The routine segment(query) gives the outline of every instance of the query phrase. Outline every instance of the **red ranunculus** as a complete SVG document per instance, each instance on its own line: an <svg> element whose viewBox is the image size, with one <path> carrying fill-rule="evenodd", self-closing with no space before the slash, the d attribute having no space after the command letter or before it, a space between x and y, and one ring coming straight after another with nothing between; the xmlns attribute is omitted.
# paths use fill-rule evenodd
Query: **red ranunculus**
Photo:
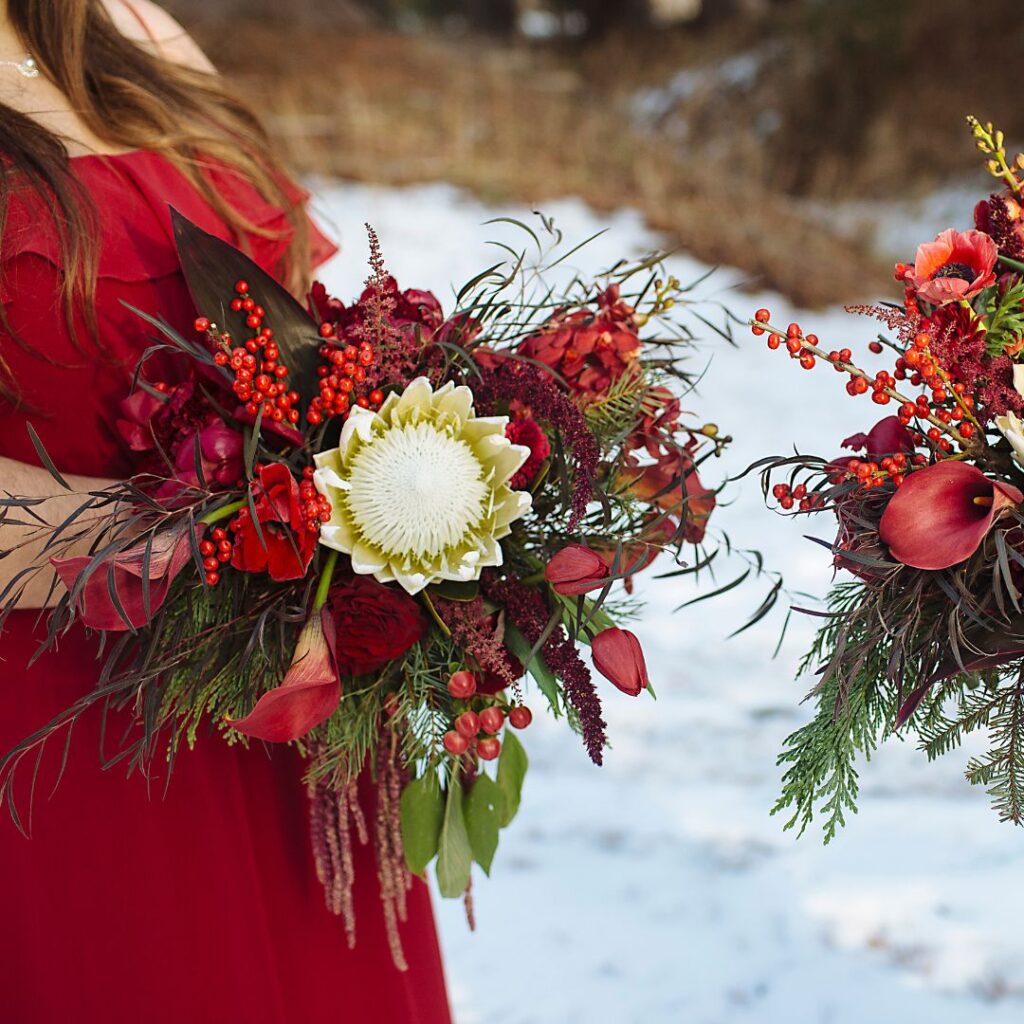
<svg viewBox="0 0 1024 1024"><path fill-rule="evenodd" d="M928 570L944 569L965 561L978 549L998 518L1010 508L1024 502L1024 495L1014 486L989 479L977 467L956 461L944 461L910 474L888 503L879 525L880 538L889 548L893 558L912 567Z"/></svg>
<svg viewBox="0 0 1024 1024"><path fill-rule="evenodd" d="M566 596L575 596L601 589L605 584L609 575L609 566L603 558L591 549L581 544L569 544L557 552L551 559L544 570L545 577L556 593Z"/></svg>
<svg viewBox="0 0 1024 1024"><path fill-rule="evenodd" d="M373 673L420 642L426 634L427 625L420 604L399 587L385 585L368 576L357 575L334 586L330 593L327 606L335 624L338 638L339 665L343 674L355 676Z"/></svg>
<svg viewBox="0 0 1024 1024"><path fill-rule="evenodd" d="M242 571L256 573L268 572L273 579L280 581L298 579L304 577L317 546L319 533L307 528L298 484L288 467L280 462L259 467L258 478L252 484L254 503L260 528L258 532L247 507L239 511L232 566Z"/></svg>
<svg viewBox="0 0 1024 1024"><path fill-rule="evenodd" d="M997 246L991 237L975 229L962 233L950 228L938 236L934 242L922 244L918 249L914 268L908 279L920 299L935 305L971 298L995 282L994 270L998 254Z"/></svg>
<svg viewBox="0 0 1024 1024"><path fill-rule="evenodd" d="M311 615L298 638L291 666L281 684L261 696L250 714L241 719L230 721L231 727L249 737L269 742L285 743L301 738L333 714L340 702L341 688L336 661L334 623L324 609Z"/></svg>
<svg viewBox="0 0 1024 1024"><path fill-rule="evenodd" d="M526 489L532 484L551 451L550 442L545 432L533 418L524 417L511 420L506 427L506 437L514 444L530 448L530 455L523 465L509 481L509 486L515 490Z"/></svg>
<svg viewBox="0 0 1024 1024"><path fill-rule="evenodd" d="M649 682L645 659L638 639L632 632L615 627L610 627L597 634L592 641L592 655L594 664L598 671L623 692L636 697Z"/></svg>

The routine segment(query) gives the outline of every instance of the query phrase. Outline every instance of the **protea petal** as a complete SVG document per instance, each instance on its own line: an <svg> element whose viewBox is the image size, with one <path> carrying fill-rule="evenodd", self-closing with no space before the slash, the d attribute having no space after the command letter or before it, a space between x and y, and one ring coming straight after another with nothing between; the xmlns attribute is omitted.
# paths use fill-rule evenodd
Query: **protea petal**
<svg viewBox="0 0 1024 1024"><path fill-rule="evenodd" d="M165 601L172 582L192 557L188 524L157 534L154 539L146 572L146 542L140 543L107 559L92 571L74 600L83 624L95 629L116 632L144 627ZM73 592L82 574L93 561L92 556L78 556L66 559L51 559L51 563L68 591ZM144 574L148 576L149 599L147 616L146 609ZM117 596L111 592L111 582Z"/></svg>
<svg viewBox="0 0 1024 1024"><path fill-rule="evenodd" d="M335 657L335 629L333 620L325 609L312 615L299 635L292 664L281 685L262 695L249 715L229 723L232 728L250 737L270 742L283 743L301 738L333 714L340 702L341 688Z"/></svg>
<svg viewBox="0 0 1024 1024"><path fill-rule="evenodd" d="M913 567L929 570L948 568L969 558L980 546L995 522L1006 509L1024 502L1024 495L1016 487L989 479L977 467L954 461L945 461L915 472L908 477L889 502L880 522L879 535L896 560Z"/></svg>

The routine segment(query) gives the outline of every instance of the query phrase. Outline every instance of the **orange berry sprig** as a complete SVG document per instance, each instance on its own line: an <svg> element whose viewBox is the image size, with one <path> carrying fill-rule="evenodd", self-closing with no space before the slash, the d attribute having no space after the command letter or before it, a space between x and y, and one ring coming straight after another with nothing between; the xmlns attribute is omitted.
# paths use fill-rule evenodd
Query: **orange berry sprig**
<svg viewBox="0 0 1024 1024"><path fill-rule="evenodd" d="M273 338L273 329L262 325L267 312L249 294L249 283L240 279L235 285L235 295L230 302L231 311L245 314L245 326L254 332L242 345L232 346L230 333L219 333L213 359L215 364L228 369L235 377L232 388L250 416L256 416L262 411L263 418L279 423L298 424L300 417L298 406L300 395L287 387L288 368L280 362L280 352ZM198 332L215 335L218 327L205 317L198 317L194 325Z"/></svg>
<svg viewBox="0 0 1024 1024"><path fill-rule="evenodd" d="M355 344L341 345L337 340L334 325L325 321L320 327L320 335L325 341L318 352L325 363L318 367L319 393L313 400L307 412L307 421L315 426L330 418L347 415L353 403L361 408L378 409L384 400L383 392L375 388L367 394L357 394L358 387L366 381L368 368L377 360L373 345L366 341Z"/></svg>
<svg viewBox="0 0 1024 1024"><path fill-rule="evenodd" d="M979 446L981 429L973 414L974 400L964 393L963 385L952 385L931 354L929 347L931 336L920 333L896 364L896 372L879 371L873 377L852 362L852 352L847 348L826 353L819 345L815 334L804 335L799 324L791 323L785 332L771 325L769 310L761 308L750 323L752 333L757 336L768 335L768 347L774 350L785 346L791 357L798 360L803 369L813 369L819 360L831 364L836 371L850 375L845 389L851 396L871 392L873 403L887 405L894 401L901 404L897 416L908 426L913 419L925 421L931 425L923 434L941 457L950 456L955 446L971 452ZM912 384L924 384L932 389L931 402L924 394L913 400L896 390L897 381L909 378ZM951 410L941 406L951 400L955 404Z"/></svg>

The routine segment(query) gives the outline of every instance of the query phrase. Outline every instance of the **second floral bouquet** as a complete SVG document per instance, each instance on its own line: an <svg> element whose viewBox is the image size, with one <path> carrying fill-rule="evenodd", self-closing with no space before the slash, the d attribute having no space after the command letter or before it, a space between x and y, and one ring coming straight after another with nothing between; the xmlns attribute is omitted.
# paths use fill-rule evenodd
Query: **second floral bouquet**
<svg viewBox="0 0 1024 1024"><path fill-rule="evenodd" d="M78 623L104 635L99 687L0 761L0 784L10 797L16 769L93 704L134 719L126 756L133 765L170 761L202 734L218 730L227 742L296 743L308 757L313 847L330 908L343 916L353 942L351 837L372 838L396 960L403 961L396 933L411 877L435 862L440 890L449 897L468 893L473 863L489 873L501 830L516 814L528 758L516 736L542 707L578 732L591 759L600 765L607 742L600 695L580 648L590 646L593 665L617 690L635 697L651 686L638 638L619 624L630 609L631 578L661 554L700 544L716 498L698 476L699 464L726 444L715 426L689 422L680 405L689 340L684 329L640 339L645 327L671 323L679 282L661 278L656 261L616 268L598 285L576 281L561 295L518 266L485 272L458 295L458 313L447 318L432 293L398 289L371 230L371 276L359 301L347 306L316 285L305 309L241 253L176 216L179 254L198 311L193 333L176 331L154 311L137 311L156 332L115 422L139 469L129 482L84 496L78 513L62 525L37 527L43 550L34 573L55 568L66 590L49 620L49 644ZM355 788L367 769L376 781L375 815L367 828ZM64 479L38 444L40 457L60 485ZM18 585L3 600L13 609Z"/></svg>

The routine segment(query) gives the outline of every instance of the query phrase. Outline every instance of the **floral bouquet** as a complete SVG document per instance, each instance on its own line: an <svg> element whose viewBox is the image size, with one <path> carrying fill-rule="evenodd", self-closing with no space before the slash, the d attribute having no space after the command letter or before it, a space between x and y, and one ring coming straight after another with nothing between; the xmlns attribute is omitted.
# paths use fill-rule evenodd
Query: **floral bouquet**
<svg viewBox="0 0 1024 1024"><path fill-rule="evenodd" d="M873 404L895 410L868 430L842 442L851 454L838 458L787 457L762 462L764 494L795 515L831 512L838 525L834 540L826 542L841 576L829 593L822 626L801 670L815 672L815 719L789 737L781 759L784 789L775 811L793 812L787 826L806 827L820 804L827 842L855 806L858 786L854 762L891 733L913 732L930 759L952 749L971 731L987 729L991 748L967 766L968 781L987 787L1001 818L1020 823L1024 814L1024 310L1024 154L1009 163L1002 133L971 118L968 124L1002 190L976 205L973 230L949 230L919 247L914 265L897 264L896 277L904 286L904 303L850 309L880 319L888 331L867 347L877 356L889 349L895 364L871 374L854 364L851 350L828 351L797 324L777 328L764 308L755 314L751 330L808 369L827 364L845 378L848 395L870 395Z"/></svg>
<svg viewBox="0 0 1024 1024"><path fill-rule="evenodd" d="M658 259L615 267L598 285L575 280L558 295L520 253L469 282L448 318L432 293L401 290L387 272L371 229L371 276L359 300L348 306L315 285L304 308L244 255L175 214L179 257L199 314L188 338L152 312L136 311L155 331L116 424L138 465L129 481L84 496L76 513L58 527L41 522L30 499L7 498L5 516L22 509L43 554L0 600L6 616L33 575L55 570L65 590L49 617L47 647L76 625L102 634L98 687L0 760L0 793L11 804L16 769L92 705L129 714L136 725L120 758L143 771L159 759L169 764L202 733L218 732L228 743L292 743L307 756L313 847L328 903L353 936L352 836L375 843L384 909L399 964L397 929L409 884L434 861L442 894L468 897L473 863L489 873L500 833L516 814L528 758L515 732L528 727L539 703L580 735L591 760L600 765L607 744L600 696L580 649L589 645L594 667L621 692L635 697L651 687L641 645L619 622L632 613L631 578L665 552L676 561L669 575L698 571L711 558L699 549L717 498L700 480L699 465L728 442L713 425L690 424L679 403L689 378L681 363L692 337L671 311L690 307L677 280L660 276ZM355 791L364 769L376 780L376 815L368 828ZM33 434L40 458L60 485L68 486ZM667 330L641 341L641 330L658 324ZM698 546L691 564L681 559L685 545Z"/></svg>

